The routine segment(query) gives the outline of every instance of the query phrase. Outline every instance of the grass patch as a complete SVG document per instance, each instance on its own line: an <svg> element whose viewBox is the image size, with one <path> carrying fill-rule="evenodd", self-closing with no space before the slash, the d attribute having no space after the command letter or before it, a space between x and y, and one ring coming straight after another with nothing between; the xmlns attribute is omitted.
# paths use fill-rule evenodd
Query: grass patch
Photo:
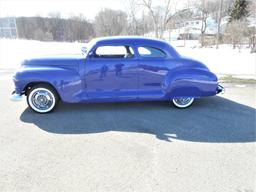
<svg viewBox="0 0 256 192"><path fill-rule="evenodd" d="M227 83L236 83L251 84L256 84L256 80L254 79L246 79L233 77L232 75L225 75L227 76L220 77L219 80L220 82Z"/></svg>

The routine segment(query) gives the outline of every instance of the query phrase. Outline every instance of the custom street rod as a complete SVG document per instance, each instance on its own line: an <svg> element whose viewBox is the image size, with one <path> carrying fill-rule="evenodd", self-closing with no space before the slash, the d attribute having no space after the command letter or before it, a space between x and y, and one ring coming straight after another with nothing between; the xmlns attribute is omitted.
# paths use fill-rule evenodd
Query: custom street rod
<svg viewBox="0 0 256 192"><path fill-rule="evenodd" d="M26 96L29 107L39 113L47 113L55 109L59 100L69 103L110 102L118 102L164 100L173 102L176 107L181 108L189 107L193 103L194 99L203 97L212 96L224 91L224 88L218 84L218 80L215 74L210 71L205 65L198 61L181 56L169 43L161 40L138 37L105 37L91 40L82 50L83 54L76 56L68 56L41 58L36 58L24 61L19 69L14 76L15 91L11 95L11 100L21 100L23 94Z"/></svg>

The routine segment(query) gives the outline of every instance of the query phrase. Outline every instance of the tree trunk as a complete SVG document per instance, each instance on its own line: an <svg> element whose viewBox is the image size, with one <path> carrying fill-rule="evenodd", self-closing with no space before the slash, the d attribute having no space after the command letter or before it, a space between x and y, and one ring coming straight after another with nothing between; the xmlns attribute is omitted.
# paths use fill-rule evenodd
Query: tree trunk
<svg viewBox="0 0 256 192"><path fill-rule="evenodd" d="M222 16L221 12L222 14L222 8L223 0L220 0L219 4L218 19L217 33L216 48L217 50L219 47L219 42L220 36L219 38L220 34L220 25Z"/></svg>
<svg viewBox="0 0 256 192"><path fill-rule="evenodd" d="M202 20L201 31L201 47L204 47L204 35L206 28L206 21L207 17L205 7L205 0L202 0L202 18L201 22Z"/></svg>

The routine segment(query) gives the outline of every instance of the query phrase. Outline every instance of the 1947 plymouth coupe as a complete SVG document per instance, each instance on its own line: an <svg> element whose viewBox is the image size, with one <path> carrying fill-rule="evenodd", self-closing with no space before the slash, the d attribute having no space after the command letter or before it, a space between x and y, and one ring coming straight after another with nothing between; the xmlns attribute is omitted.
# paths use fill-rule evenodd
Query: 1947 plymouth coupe
<svg viewBox="0 0 256 192"><path fill-rule="evenodd" d="M81 56L50 57L25 60L13 78L15 86L15 90L11 95L11 100L21 100L22 95L26 95L28 104L35 112L42 113L46 113L52 111L56 106L59 100L70 103L91 102L112 102L162 100L172 101L175 106L179 108L185 108L190 106L193 102L195 98L210 96L223 92L224 88L218 84L218 79L205 65L198 61L181 56L171 45L164 41L153 39L137 37L110 37L94 39L88 43Z"/></svg>

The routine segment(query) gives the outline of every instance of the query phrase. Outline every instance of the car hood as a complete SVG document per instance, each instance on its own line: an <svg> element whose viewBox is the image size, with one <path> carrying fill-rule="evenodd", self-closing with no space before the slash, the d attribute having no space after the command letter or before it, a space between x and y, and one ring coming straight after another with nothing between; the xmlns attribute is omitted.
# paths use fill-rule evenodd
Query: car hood
<svg viewBox="0 0 256 192"><path fill-rule="evenodd" d="M47 66L47 67L52 66L71 66L78 65L78 60L83 58L82 57L81 55L53 55L51 56L45 56L36 58L32 58L24 60L22 64L22 66L38 66L42 67Z"/></svg>

